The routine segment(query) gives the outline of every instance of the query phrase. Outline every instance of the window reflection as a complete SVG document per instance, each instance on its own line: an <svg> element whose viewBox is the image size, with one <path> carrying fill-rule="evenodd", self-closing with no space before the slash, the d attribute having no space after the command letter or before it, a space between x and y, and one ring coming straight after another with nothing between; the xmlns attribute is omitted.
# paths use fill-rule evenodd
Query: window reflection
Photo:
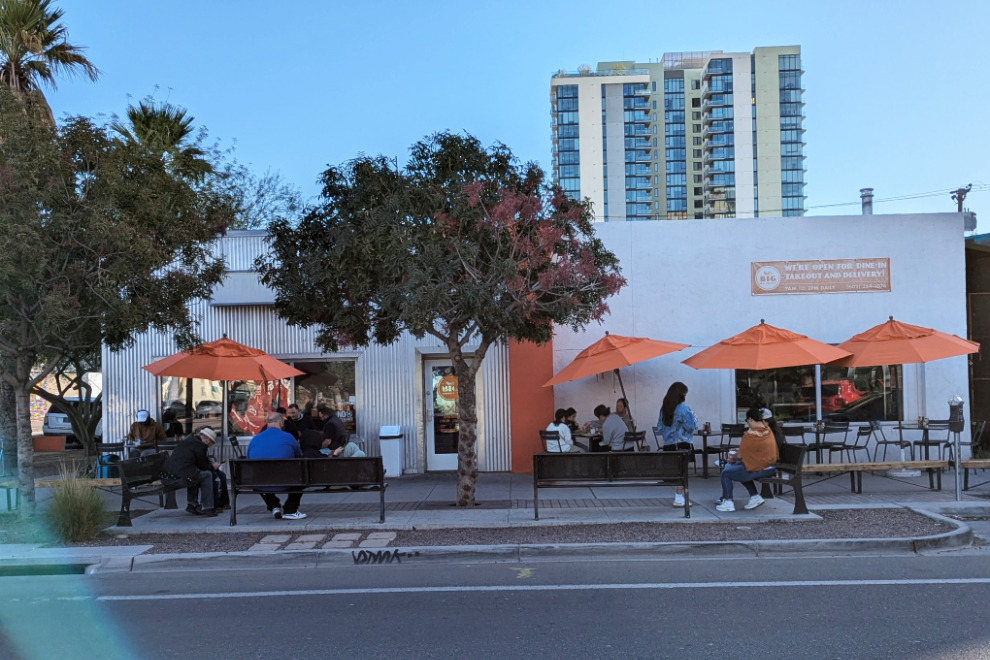
<svg viewBox="0 0 990 660"><path fill-rule="evenodd" d="M294 402L306 413L318 421L316 410L320 405L326 405L337 411L337 415L344 422L347 433L356 434L356 402L355 398L356 362L349 360L336 360L319 362L297 362L293 365L307 374L295 377Z"/></svg>

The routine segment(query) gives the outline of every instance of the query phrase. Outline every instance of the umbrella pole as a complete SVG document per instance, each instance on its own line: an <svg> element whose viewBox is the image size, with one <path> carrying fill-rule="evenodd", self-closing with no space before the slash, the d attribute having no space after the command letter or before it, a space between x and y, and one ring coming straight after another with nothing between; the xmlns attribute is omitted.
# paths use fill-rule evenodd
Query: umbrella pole
<svg viewBox="0 0 990 660"><path fill-rule="evenodd" d="M229 425L229 402L227 381L221 381L222 390L223 410L221 421L221 455L220 459L222 463L225 459L226 445L228 439Z"/></svg>
<svg viewBox="0 0 990 660"><path fill-rule="evenodd" d="M618 379L622 396L626 403L626 409L630 417L632 418L631 407L629 406L628 399L625 392L620 370L617 367L614 372Z"/></svg>

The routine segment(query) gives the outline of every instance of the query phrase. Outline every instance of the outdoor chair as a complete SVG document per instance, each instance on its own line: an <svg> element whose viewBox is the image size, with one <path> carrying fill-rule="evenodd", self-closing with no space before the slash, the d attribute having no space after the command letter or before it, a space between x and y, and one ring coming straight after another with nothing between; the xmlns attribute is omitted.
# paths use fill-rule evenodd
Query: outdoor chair
<svg viewBox="0 0 990 660"><path fill-rule="evenodd" d="M808 454L815 452L829 451L829 458L831 463L831 453L830 448L835 445L845 445L849 427L849 422L825 422L823 428L815 442L808 444Z"/></svg>
<svg viewBox="0 0 990 660"><path fill-rule="evenodd" d="M235 458L237 459L241 459L245 458L244 453L236 436L232 435L229 439L229 443Z"/></svg>
<svg viewBox="0 0 990 660"><path fill-rule="evenodd" d="M873 435L873 427L868 425L859 427L857 429L856 435L852 443L845 443L829 447L829 462L832 462L831 457L833 452L846 452L847 456L848 462L855 462L855 454L859 451L865 451L869 459L869 443Z"/></svg>
<svg viewBox="0 0 990 660"><path fill-rule="evenodd" d="M100 443L97 445L96 474L96 478L119 478L119 472L116 464L121 461L127 458L126 454L127 450L123 442L119 443Z"/></svg>
<svg viewBox="0 0 990 660"><path fill-rule="evenodd" d="M544 454L550 452L549 446L556 444L555 445L557 452L562 452L562 446L560 442L560 436L558 431L549 431L541 430L539 433L544 450Z"/></svg>
<svg viewBox="0 0 990 660"><path fill-rule="evenodd" d="M970 449L970 454L971 458L977 458L976 454L977 450L981 448L984 440L984 436L987 423L986 421L981 421L972 423L971 438L969 441L960 441L960 448L968 446Z"/></svg>
<svg viewBox="0 0 990 660"><path fill-rule="evenodd" d="M886 454L888 446L895 445L900 449L909 449L911 460L914 460L914 451L910 441L905 441L903 437L903 426L899 423L896 429L898 433L898 439L894 440L888 440L885 435L883 428L877 420L870 423L875 431L879 433L879 437L876 441L873 460L876 461L881 445L883 446L883 454L881 459L882 463L886 461Z"/></svg>
<svg viewBox="0 0 990 660"><path fill-rule="evenodd" d="M632 442L636 450L641 452L650 451L650 448L647 440L645 431L639 431L629 432L627 431L624 436L624 446Z"/></svg>
<svg viewBox="0 0 990 660"><path fill-rule="evenodd" d="M949 420L929 420L927 427L927 434L923 439L914 441L912 444L918 448L918 455L921 456L923 448L936 448L938 452L938 460L944 460L943 454L948 453L950 461L954 458L954 450L950 439ZM943 431L945 435L942 438Z"/></svg>
<svg viewBox="0 0 990 660"><path fill-rule="evenodd" d="M798 445L807 446L806 435L810 431L807 427L799 426L785 426L781 428L785 439L785 443ZM796 441L790 441L789 438L796 438Z"/></svg>

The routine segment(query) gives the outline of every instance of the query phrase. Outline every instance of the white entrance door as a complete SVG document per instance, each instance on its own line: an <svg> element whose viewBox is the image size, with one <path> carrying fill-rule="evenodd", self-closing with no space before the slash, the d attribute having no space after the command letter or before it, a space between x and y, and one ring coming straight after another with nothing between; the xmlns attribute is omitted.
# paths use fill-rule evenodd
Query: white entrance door
<svg viewBox="0 0 990 660"><path fill-rule="evenodd" d="M426 410L425 419L426 430L427 470L456 470L459 435L458 405L458 382L450 360L424 360Z"/></svg>

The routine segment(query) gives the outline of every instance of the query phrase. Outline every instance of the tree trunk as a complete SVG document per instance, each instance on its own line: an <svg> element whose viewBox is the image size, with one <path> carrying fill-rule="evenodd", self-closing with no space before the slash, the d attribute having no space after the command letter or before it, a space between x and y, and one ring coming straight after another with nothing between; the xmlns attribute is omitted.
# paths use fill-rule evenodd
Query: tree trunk
<svg viewBox="0 0 990 660"><path fill-rule="evenodd" d="M5 379L0 379L0 443L2 443L3 461L0 465L0 475L15 474L17 462L17 432L16 401L13 387Z"/></svg>
<svg viewBox="0 0 990 660"><path fill-rule="evenodd" d="M34 514L36 504L35 499L34 476L33 462L34 458L33 441L30 414L30 395L26 385L30 379L31 361L23 357L17 359L16 370L16 377L21 386L15 388L17 432L17 454L19 481L19 486L21 493L21 503L20 514L22 518L30 517Z"/></svg>
<svg viewBox="0 0 990 660"><path fill-rule="evenodd" d="M488 340L483 339L469 361L465 359L455 336L447 342L458 383L459 425L458 460L457 506L471 506L475 504L475 484L478 473L477 464L477 425L478 421L477 406L476 377L490 344Z"/></svg>
<svg viewBox="0 0 990 660"><path fill-rule="evenodd" d="M458 381L459 423L457 506L472 506L475 502L475 484L478 473L477 466L477 401L475 379L476 369L471 369L472 365L465 361L460 354L452 360Z"/></svg>

